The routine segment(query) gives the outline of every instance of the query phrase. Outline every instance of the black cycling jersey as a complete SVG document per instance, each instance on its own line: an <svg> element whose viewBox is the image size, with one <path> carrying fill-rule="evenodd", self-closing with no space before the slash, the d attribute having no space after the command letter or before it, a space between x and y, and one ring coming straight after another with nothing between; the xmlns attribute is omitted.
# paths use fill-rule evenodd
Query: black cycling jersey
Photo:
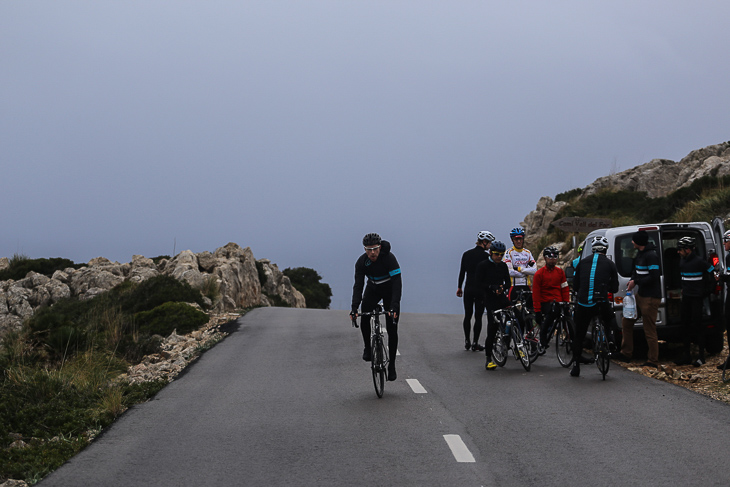
<svg viewBox="0 0 730 487"><path fill-rule="evenodd" d="M578 264L575 270L573 284L576 291L578 304L582 306L590 307L595 305L601 300L608 300L608 293L616 293L619 288L617 266L605 255L597 252L582 259Z"/></svg>
<svg viewBox="0 0 730 487"><path fill-rule="evenodd" d="M489 258L489 251L478 245L476 247L463 253L458 280L458 288L461 288L466 277L466 282L463 288L465 290L475 291L480 287L476 279L476 269L478 264L484 260Z"/></svg>
<svg viewBox="0 0 730 487"><path fill-rule="evenodd" d="M358 258L355 265L355 282L353 288L351 311L356 312L361 304L366 276L368 289L372 290L382 299L390 304L390 310L399 313L402 289L401 270L397 259L391 252L391 247L388 241L382 240L380 254L375 262L371 261L365 253Z"/></svg>

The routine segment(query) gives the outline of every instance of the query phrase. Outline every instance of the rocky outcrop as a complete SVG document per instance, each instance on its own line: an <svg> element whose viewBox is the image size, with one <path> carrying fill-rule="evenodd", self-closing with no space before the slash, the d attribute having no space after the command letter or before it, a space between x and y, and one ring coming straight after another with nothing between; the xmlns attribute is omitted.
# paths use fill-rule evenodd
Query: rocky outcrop
<svg viewBox="0 0 730 487"><path fill-rule="evenodd" d="M90 299L127 280L139 282L161 274L169 275L187 282L196 289L203 289L213 284L219 288L216 301L207 303L214 313L222 313L236 309L272 305L268 297L277 296L285 303L292 307L305 308L306 304L303 295L293 287L289 279L281 273L276 265L265 259L260 262L266 275L266 288L262 289L254 257L250 248L242 248L233 242L211 253L207 251L197 254L189 250L183 251L170 260L163 260L158 264L140 255L135 255L130 263L121 264L102 257L93 259L80 269L69 268L56 272L50 277L32 272L19 281L0 281L0 340L8 331L20 329L24 320L30 317L38 307L55 303L60 299L75 296L81 299ZM0 260L0 268L8 263L6 257Z"/></svg>
<svg viewBox="0 0 730 487"><path fill-rule="evenodd" d="M679 162L663 159L656 159L642 165L611 175L599 178L581 190L580 197L588 196L604 189L638 191L646 192L649 197L655 198L665 196L679 189L690 185L699 178L706 176L722 177L730 174L730 141L691 152ZM521 224L525 228L527 235L526 244L527 248L534 247L539 240L547 235L550 225L561 208L568 203L555 201L546 196L539 199L535 210L529 213Z"/></svg>

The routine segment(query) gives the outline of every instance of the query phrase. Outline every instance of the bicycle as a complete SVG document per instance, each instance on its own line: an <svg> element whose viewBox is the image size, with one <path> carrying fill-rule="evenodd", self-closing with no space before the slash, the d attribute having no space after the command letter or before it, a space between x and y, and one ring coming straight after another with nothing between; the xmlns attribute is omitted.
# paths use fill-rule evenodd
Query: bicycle
<svg viewBox="0 0 730 487"><path fill-rule="evenodd" d="M508 351L511 349L516 360L519 360L526 371L530 371L531 365L523 339L523 335L520 324L516 317L513 305L508 307L494 311L494 316L497 321L498 325L492 349L492 356L494 363L501 367L505 365L507 359Z"/></svg>
<svg viewBox="0 0 730 487"><path fill-rule="evenodd" d="M371 324L371 368L374 386L378 398L383 398L384 388L389 360L389 355L384 330L380 322L379 316L388 314L379 303L374 310L370 312L358 313L359 316L366 317L372 317ZM353 327L358 328L356 318L352 317Z"/></svg>
<svg viewBox="0 0 730 487"><path fill-rule="evenodd" d="M523 343L529 359L532 364L538 357L544 353L544 349L540 346L540 329L535 320L533 311L529 308L529 297L533 292L520 289L516 293L516 298L513 304L514 314L524 328Z"/></svg>
<svg viewBox="0 0 730 487"><path fill-rule="evenodd" d="M553 302L552 304L557 307L557 313L554 318L546 335L548 343L555 336L556 355L561 366L566 368L570 366L573 360L572 351L572 331L574 330L573 315L573 303L569 302ZM540 349L544 348L540 344Z"/></svg>
<svg viewBox="0 0 730 487"><path fill-rule="evenodd" d="M611 352L609 346L609 342L604 321L600 313L599 315L592 317L589 327L592 334L594 359L604 381L610 366L610 360ZM598 305L602 305L607 301L602 301Z"/></svg>

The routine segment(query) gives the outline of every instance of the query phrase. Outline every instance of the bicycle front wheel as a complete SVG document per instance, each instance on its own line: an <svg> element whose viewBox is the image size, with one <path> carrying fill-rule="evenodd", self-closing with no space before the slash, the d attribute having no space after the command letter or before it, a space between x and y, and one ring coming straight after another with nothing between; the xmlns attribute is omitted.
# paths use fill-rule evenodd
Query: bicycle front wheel
<svg viewBox="0 0 730 487"><path fill-rule="evenodd" d="M503 321L498 322L498 328L496 332L492 349L492 359L498 366L502 367L506 364L508 349L508 337L505 332L505 326Z"/></svg>
<svg viewBox="0 0 730 487"><path fill-rule="evenodd" d="M557 329L556 340L555 339L557 356L560 364L564 367L568 367L573 363L571 329L572 331L572 322L567 318L561 318L557 325Z"/></svg>
<svg viewBox="0 0 730 487"><path fill-rule="evenodd" d="M512 332L512 338L514 346L513 350L514 350L516 356L519 360L526 371L530 371L531 366L531 362L525 344L518 326L513 325Z"/></svg>
<svg viewBox="0 0 730 487"><path fill-rule="evenodd" d="M535 326L532 331L525 334L523 341L530 363L535 362L539 356L540 349L539 340L540 332L538 326Z"/></svg>
<svg viewBox="0 0 730 487"><path fill-rule="evenodd" d="M385 381L386 381L386 367L385 356L386 358L385 348L381 338L374 339L372 345L372 358L371 367L374 385L376 393L379 399L383 397Z"/></svg>

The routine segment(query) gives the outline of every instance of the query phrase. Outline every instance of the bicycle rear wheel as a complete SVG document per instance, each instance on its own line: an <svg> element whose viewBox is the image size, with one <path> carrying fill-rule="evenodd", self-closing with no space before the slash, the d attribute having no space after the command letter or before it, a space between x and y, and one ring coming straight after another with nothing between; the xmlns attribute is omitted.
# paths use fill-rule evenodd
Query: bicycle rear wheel
<svg viewBox="0 0 730 487"><path fill-rule="evenodd" d="M601 373L604 381L609 369L610 363L610 357L608 343L603 323L598 321L594 329L594 353L597 367Z"/></svg>
<svg viewBox="0 0 730 487"><path fill-rule="evenodd" d="M381 337L377 337L373 340L372 347L372 360L371 367L374 385L376 393L379 399L383 397L385 381L386 381L386 365L385 360L386 354L384 344Z"/></svg>
<svg viewBox="0 0 730 487"><path fill-rule="evenodd" d="M505 332L505 327L504 322L500 320L498 324L497 332L496 332L492 349L492 359L498 366L502 367L506 364L508 349L508 344L507 342L508 338Z"/></svg>
<svg viewBox="0 0 730 487"><path fill-rule="evenodd" d="M572 324L569 318L561 318L557 324L557 331L555 343L556 343L556 351L559 362L562 366L567 368L571 365L573 360L572 351L572 340L571 336Z"/></svg>
<svg viewBox="0 0 730 487"><path fill-rule="evenodd" d="M518 329L518 327L513 325L512 332L511 334L514 345L513 349L516 355L516 357L521 363L523 367L526 371L530 371L531 366L531 362L524 342L521 333Z"/></svg>

